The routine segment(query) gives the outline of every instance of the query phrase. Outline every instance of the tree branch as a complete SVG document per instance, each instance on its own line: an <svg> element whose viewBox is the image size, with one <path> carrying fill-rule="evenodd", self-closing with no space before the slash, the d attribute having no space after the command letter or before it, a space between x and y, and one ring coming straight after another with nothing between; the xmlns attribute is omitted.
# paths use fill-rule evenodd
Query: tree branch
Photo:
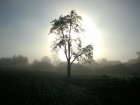
<svg viewBox="0 0 140 105"><path fill-rule="evenodd" d="M75 57L71 63L72 65L73 63L77 58L83 54L85 50L83 50L80 54Z"/></svg>
<svg viewBox="0 0 140 105"><path fill-rule="evenodd" d="M70 49L70 42L71 36L70 38L71 28L71 24L72 26L71 21L72 16L70 14L70 18L69 22L70 20L70 25L69 34L68 47L68 57L69 55L68 59L70 60L71 59L70 54L71 54Z"/></svg>
<svg viewBox="0 0 140 105"><path fill-rule="evenodd" d="M66 46L66 44L65 42L64 47L65 51L64 52L66 56L67 61L68 59ZM63 37L64 40L64 35L62 27L61 29Z"/></svg>

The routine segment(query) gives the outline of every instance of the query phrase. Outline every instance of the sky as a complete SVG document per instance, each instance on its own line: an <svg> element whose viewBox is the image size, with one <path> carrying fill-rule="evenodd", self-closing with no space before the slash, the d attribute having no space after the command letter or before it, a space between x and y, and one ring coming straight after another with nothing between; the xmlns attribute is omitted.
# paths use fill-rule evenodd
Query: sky
<svg viewBox="0 0 140 105"><path fill-rule="evenodd" d="M71 10L75 10L83 19L85 26L89 32L86 34L90 34L85 42L89 39L93 39L94 51L94 59L97 60L103 58L107 58L107 60L119 60L126 63L130 59L135 59L139 57L136 54L137 51L140 51L140 15L140 0L0 0L0 57L10 57L20 54L28 57L29 61L31 62L35 59L41 60L40 59L45 56L50 56L52 52L50 48L52 39L51 35L48 35L51 26L50 22L61 15L67 15Z"/></svg>

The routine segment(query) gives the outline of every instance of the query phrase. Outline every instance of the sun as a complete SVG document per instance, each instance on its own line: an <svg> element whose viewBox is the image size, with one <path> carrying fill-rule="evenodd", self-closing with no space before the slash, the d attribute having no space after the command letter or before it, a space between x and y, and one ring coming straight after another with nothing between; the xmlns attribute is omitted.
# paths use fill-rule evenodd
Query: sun
<svg viewBox="0 0 140 105"><path fill-rule="evenodd" d="M83 16L83 21L81 22L84 29L85 29L85 33L84 34L85 36L82 41L84 45L93 44L93 50L94 48L93 52L94 50L93 54L94 52L94 57L97 58L99 58L100 54L101 43L102 39L101 41L101 36L98 30L95 26L93 22L93 20L86 16Z"/></svg>
<svg viewBox="0 0 140 105"><path fill-rule="evenodd" d="M85 30L84 35L80 38L82 38L82 42L83 46L90 44L93 44L93 51L94 55L93 56L95 59L100 57L100 53L101 43L101 37L99 32L95 26L92 20L93 19L91 19L86 16L82 16L83 21L81 21L82 25L82 26ZM66 61L66 57L63 50L60 50L58 54L59 54L59 57L63 60L61 61ZM55 35L54 37L51 39L54 39Z"/></svg>

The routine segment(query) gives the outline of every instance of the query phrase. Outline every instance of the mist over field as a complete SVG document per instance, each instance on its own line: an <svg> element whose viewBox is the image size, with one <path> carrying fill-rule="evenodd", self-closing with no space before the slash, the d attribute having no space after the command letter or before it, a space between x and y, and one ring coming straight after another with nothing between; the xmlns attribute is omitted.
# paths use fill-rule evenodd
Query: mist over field
<svg viewBox="0 0 140 105"><path fill-rule="evenodd" d="M123 63L109 65L107 61L94 62L91 67L87 66L80 66L74 63L72 66L71 77L67 77L67 62L61 62L58 60L56 64L51 64L50 59L45 56L40 61L36 60L30 64L23 62L14 62L13 61L14 65L6 62L11 58L5 58L5 64L1 62L4 58L0 59L0 84L1 84L0 91L0 103L5 105L10 104L8 105L17 104L23 104L46 105L44 104L53 105L68 104L81 105L85 104L90 105L90 104L97 105L101 105L112 104L116 105L131 104L137 104L139 101L138 94L139 96L140 80L139 76L140 72L140 63L138 62L132 64L126 63L128 64L121 64ZM14 56L15 59L21 58L21 56ZM24 59L20 59L21 61Z"/></svg>

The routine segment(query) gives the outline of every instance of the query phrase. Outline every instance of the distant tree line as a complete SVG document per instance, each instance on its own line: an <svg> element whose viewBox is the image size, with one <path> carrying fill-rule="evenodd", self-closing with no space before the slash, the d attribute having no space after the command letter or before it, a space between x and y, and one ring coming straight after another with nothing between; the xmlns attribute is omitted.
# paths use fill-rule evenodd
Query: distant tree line
<svg viewBox="0 0 140 105"><path fill-rule="evenodd" d="M140 74L140 63L138 62L139 63L128 65L128 66L125 64L112 65L101 68L98 68L94 70L95 73L106 74Z"/></svg>
<svg viewBox="0 0 140 105"><path fill-rule="evenodd" d="M28 58L24 56L20 55L16 56L15 54L14 56L10 58L11 57L6 57L8 58L4 57L0 58L0 67L5 67L18 68L22 68L27 66L28 64Z"/></svg>

